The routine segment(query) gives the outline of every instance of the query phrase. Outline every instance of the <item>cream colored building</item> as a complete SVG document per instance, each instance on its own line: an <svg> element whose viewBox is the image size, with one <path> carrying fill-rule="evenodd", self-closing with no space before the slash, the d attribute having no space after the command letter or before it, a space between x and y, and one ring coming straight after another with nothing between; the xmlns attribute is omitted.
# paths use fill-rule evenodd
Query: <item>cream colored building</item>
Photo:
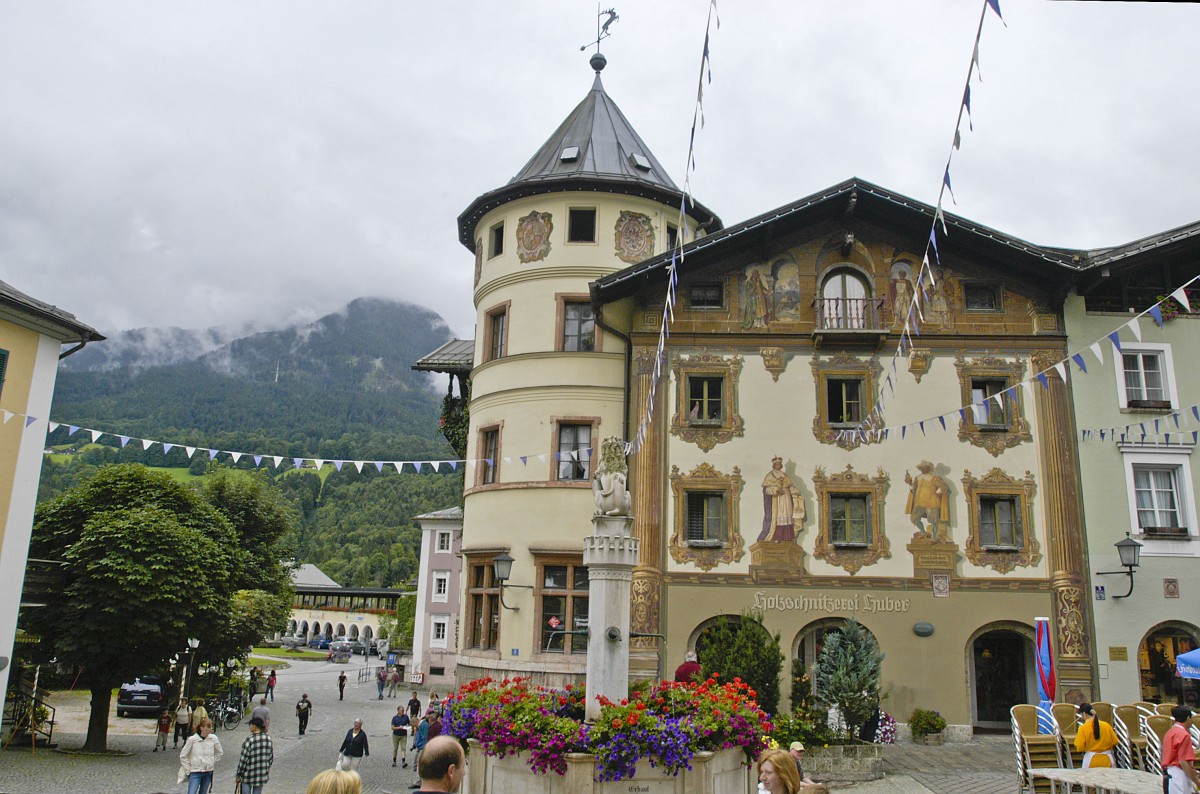
<svg viewBox="0 0 1200 794"><path fill-rule="evenodd" d="M0 281L0 409L5 413L0 428L0 530L0 669L7 680L20 608L37 608L35 604L21 599L46 432L59 360L92 341L104 340L102 335L59 308L28 296ZM0 711L3 707L4 692L0 692ZM74 346L63 350L65 343Z"/></svg>

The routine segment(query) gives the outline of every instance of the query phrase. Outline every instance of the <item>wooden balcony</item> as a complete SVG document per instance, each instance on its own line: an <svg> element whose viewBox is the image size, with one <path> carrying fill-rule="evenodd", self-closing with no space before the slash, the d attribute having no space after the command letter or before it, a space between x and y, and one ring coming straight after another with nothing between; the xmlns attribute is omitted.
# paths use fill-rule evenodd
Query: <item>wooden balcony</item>
<svg viewBox="0 0 1200 794"><path fill-rule="evenodd" d="M813 301L814 321L813 339L818 345L851 346L874 346L890 332L884 322L884 308L885 302L883 298L840 298L834 299L818 298Z"/></svg>

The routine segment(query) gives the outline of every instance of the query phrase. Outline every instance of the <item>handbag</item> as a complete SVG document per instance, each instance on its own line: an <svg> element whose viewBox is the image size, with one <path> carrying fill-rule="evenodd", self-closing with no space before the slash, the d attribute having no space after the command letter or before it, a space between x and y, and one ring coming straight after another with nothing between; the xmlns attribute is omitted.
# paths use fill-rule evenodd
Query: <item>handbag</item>
<svg viewBox="0 0 1200 794"><path fill-rule="evenodd" d="M334 769L338 771L343 771L344 754L339 753L335 764Z"/></svg>

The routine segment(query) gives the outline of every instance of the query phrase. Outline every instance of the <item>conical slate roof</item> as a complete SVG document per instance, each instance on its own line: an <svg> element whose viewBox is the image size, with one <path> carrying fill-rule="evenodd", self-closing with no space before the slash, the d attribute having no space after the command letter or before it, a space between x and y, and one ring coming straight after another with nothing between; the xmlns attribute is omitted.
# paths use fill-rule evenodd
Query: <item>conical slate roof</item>
<svg viewBox="0 0 1200 794"><path fill-rule="evenodd" d="M473 231L480 218L497 206L523 196L571 190L612 192L647 197L677 206L682 193L603 87L599 72L604 62L593 59L593 66L599 65L591 90L518 173L503 187L481 195L459 217L460 242L474 251ZM721 221L709 210L693 200L689 213L711 232L721 228Z"/></svg>

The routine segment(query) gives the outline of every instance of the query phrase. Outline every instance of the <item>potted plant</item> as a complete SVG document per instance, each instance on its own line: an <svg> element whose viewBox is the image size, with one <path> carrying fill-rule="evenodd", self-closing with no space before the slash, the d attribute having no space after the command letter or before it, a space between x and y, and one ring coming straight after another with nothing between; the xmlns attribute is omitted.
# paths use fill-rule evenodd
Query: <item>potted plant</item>
<svg viewBox="0 0 1200 794"><path fill-rule="evenodd" d="M947 724L945 719L936 711L927 710L918 708L914 710L909 720L909 725L915 743L929 745L943 745L943 732Z"/></svg>

